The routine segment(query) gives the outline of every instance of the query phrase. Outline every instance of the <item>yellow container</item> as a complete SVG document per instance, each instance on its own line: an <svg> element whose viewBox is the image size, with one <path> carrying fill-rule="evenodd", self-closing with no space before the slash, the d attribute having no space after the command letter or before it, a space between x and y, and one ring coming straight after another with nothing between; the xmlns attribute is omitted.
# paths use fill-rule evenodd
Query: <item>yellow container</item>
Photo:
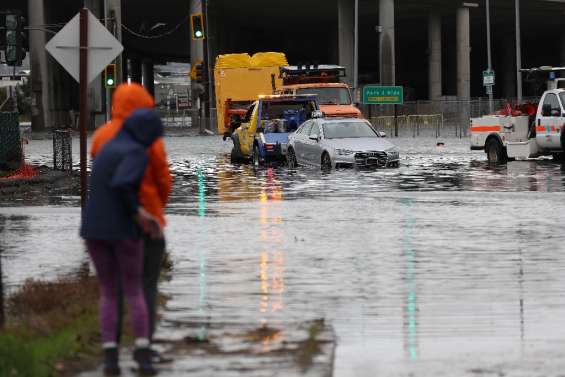
<svg viewBox="0 0 565 377"><path fill-rule="evenodd" d="M214 71L216 102L218 129L218 133L222 134L231 130L226 129L226 106L227 101L242 105L250 104L257 99L259 95L268 95L273 93L272 81L274 76L275 85L276 89L282 85L282 81L279 77L279 67L289 65L283 53L269 53L257 53L251 57L249 54L237 54L221 55L217 57Z"/></svg>

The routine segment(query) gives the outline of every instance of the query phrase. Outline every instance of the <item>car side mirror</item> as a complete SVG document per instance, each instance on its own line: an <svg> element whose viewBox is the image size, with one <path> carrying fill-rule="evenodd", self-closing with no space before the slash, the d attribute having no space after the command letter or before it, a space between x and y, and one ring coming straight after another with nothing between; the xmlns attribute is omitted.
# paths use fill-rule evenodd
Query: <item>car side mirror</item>
<svg viewBox="0 0 565 377"><path fill-rule="evenodd" d="M320 138L319 140L319 136L310 136L309 139L311 140L315 140L313 141L319 142Z"/></svg>
<svg viewBox="0 0 565 377"><path fill-rule="evenodd" d="M318 110L315 110L311 112L311 118L314 119L322 118L324 117L324 113L322 111Z"/></svg>
<svg viewBox="0 0 565 377"><path fill-rule="evenodd" d="M376 132L378 133L379 137L384 138L388 137L387 136L386 132L380 131Z"/></svg>

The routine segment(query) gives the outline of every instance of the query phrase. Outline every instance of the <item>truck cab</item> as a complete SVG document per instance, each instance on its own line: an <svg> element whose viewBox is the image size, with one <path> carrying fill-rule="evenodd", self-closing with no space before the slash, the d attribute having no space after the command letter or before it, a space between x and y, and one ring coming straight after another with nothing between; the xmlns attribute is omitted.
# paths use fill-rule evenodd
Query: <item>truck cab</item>
<svg viewBox="0 0 565 377"><path fill-rule="evenodd" d="M232 162L241 162L252 161L256 165L261 165L273 161L280 161L285 159L288 142L288 135L296 130L306 120L321 116L321 112L315 95L261 95L248 109L239 127L232 133L231 138L234 144L231 154Z"/></svg>
<svg viewBox="0 0 565 377"><path fill-rule="evenodd" d="M341 66L331 65L320 65L300 64L296 66L284 66L280 68L280 74L279 79L282 79L283 86L274 93L292 95L301 95L312 94L317 95L319 106L325 117L356 118L362 118L362 112L354 105L349 87L346 83L340 82L341 78L345 77L346 73L345 68Z"/></svg>
<svg viewBox="0 0 565 377"><path fill-rule="evenodd" d="M535 158L543 156L552 156L559 159L563 158L565 139L565 89L552 89L545 91L536 109L533 105L522 105L520 110L513 109L505 114L490 115L471 119L471 149L484 149L490 163L503 163L510 159L522 159ZM534 108L535 112L527 109Z"/></svg>

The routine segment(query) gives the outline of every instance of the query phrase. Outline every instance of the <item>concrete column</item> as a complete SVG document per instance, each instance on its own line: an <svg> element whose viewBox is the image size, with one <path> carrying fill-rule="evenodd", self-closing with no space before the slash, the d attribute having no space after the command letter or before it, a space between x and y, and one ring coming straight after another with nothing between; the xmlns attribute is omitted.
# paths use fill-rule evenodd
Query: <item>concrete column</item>
<svg viewBox="0 0 565 377"><path fill-rule="evenodd" d="M380 59L381 71L381 83L384 85L395 85L396 81L395 50L395 17L394 0L379 0L379 23L382 29Z"/></svg>
<svg viewBox="0 0 565 377"><path fill-rule="evenodd" d="M465 100L470 99L470 19L470 13L469 8L463 7L457 9L456 41L457 61L457 95L460 100Z"/></svg>
<svg viewBox="0 0 565 377"><path fill-rule="evenodd" d="M561 67L565 67L565 35L562 31L561 33L560 40L560 65Z"/></svg>
<svg viewBox="0 0 565 377"><path fill-rule="evenodd" d="M29 30L29 44L31 75L32 97L32 131L40 131L51 125L51 122L48 110L48 102L49 104L48 92L47 54L45 50L46 38L45 32L37 30ZM47 23L45 19L44 0L28 0L28 17L30 25L43 25Z"/></svg>
<svg viewBox="0 0 565 377"><path fill-rule="evenodd" d="M338 0L338 64L345 67L347 74L346 81L349 85L353 85L354 55L354 2L350 0Z"/></svg>
<svg viewBox="0 0 565 377"><path fill-rule="evenodd" d="M141 85L142 81L142 65L141 60L137 57L131 57L129 59L130 77L132 82L140 83Z"/></svg>
<svg viewBox="0 0 565 377"><path fill-rule="evenodd" d="M433 11L429 16L428 30L429 52L429 100L438 100L442 95L442 31L441 16L439 12Z"/></svg>
<svg viewBox="0 0 565 377"><path fill-rule="evenodd" d="M516 66L515 57L516 59L515 50L515 37L513 34L509 34L504 37L504 42L502 50L502 64L503 68L500 74L500 81L504 98L516 98Z"/></svg>
<svg viewBox="0 0 565 377"><path fill-rule="evenodd" d="M143 74L143 85L150 94L154 97L155 93L154 80L154 66L153 61L149 59L144 59L146 60L143 60L142 68Z"/></svg>

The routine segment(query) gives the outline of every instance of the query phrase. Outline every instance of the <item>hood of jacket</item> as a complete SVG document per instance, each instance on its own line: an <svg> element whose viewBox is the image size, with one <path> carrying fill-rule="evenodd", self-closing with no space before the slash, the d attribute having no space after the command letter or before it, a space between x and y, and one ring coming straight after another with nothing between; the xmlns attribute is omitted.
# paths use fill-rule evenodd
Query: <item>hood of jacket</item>
<svg viewBox="0 0 565 377"><path fill-rule="evenodd" d="M148 147L159 138L163 136L164 131L162 122L157 112L151 109L140 109L134 111L125 121L122 129L126 132L138 142L146 147Z"/></svg>
<svg viewBox="0 0 565 377"><path fill-rule="evenodd" d="M154 99L144 87L136 83L132 83L130 84L123 84L119 85L113 95L112 110L112 116L114 120L123 120L129 116L134 110L144 108L154 108Z"/></svg>

